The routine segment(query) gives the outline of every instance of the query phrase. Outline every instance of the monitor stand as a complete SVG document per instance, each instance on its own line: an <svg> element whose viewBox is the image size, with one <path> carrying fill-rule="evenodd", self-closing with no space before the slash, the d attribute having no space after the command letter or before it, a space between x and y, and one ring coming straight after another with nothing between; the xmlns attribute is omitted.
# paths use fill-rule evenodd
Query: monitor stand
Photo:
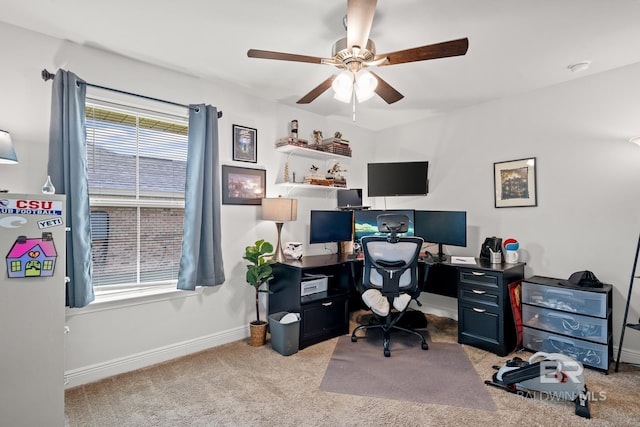
<svg viewBox="0 0 640 427"><path fill-rule="evenodd" d="M443 251L443 245L442 243L438 243L438 251L437 256L433 256L434 261L441 262L445 262L446 260L446 256Z"/></svg>

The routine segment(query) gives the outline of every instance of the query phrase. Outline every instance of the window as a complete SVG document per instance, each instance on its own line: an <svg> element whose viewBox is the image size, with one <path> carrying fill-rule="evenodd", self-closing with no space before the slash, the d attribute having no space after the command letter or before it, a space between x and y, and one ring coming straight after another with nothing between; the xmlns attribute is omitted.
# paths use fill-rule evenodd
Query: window
<svg viewBox="0 0 640 427"><path fill-rule="evenodd" d="M91 215L93 281L96 294L146 288L175 283L177 279L182 243L188 124L188 117L177 117L91 99L87 99L86 114L88 177Z"/></svg>

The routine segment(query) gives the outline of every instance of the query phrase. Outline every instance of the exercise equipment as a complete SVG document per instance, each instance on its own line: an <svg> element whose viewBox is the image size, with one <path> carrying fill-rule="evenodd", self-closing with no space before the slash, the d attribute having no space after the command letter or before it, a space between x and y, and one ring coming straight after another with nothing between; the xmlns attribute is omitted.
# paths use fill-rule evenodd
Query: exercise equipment
<svg viewBox="0 0 640 427"><path fill-rule="evenodd" d="M587 389L584 379L582 363L560 353L537 352L526 361L518 357L508 360L502 367L494 366L498 371L492 376L492 381L485 381L485 384L499 388L508 392L531 398L537 393L543 398L559 400L566 400L575 402L575 414L585 418L590 418Z"/></svg>

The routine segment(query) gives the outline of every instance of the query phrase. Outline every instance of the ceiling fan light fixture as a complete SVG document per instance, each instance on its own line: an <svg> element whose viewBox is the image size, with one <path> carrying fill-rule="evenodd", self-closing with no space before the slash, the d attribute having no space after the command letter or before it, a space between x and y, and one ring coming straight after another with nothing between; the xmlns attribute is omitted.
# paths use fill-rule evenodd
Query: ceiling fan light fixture
<svg viewBox="0 0 640 427"><path fill-rule="evenodd" d="M356 75L355 83L354 88L359 102L364 102L373 97L378 83L378 81L370 72L366 71L359 71Z"/></svg>
<svg viewBox="0 0 640 427"><path fill-rule="evenodd" d="M352 71L344 70L336 76L332 83L332 87L335 93L334 98L339 101L347 103L351 102L351 98L354 84L354 77Z"/></svg>

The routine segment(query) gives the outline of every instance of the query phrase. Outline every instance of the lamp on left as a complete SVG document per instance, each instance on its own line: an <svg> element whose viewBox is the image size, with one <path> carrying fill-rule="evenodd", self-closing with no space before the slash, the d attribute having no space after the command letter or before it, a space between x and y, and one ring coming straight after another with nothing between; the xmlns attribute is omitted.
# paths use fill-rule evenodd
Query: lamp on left
<svg viewBox="0 0 640 427"><path fill-rule="evenodd" d="M276 198L262 198L262 220L268 220L275 221L277 230L277 243L275 247L275 255L273 259L278 262L283 262L285 259L284 253L281 244L281 232L284 221L295 221L297 218L297 200L286 198L278 197Z"/></svg>
<svg viewBox="0 0 640 427"><path fill-rule="evenodd" d="M0 129L0 163L9 164L14 164L18 163L17 158L12 142L11 137L9 132Z"/></svg>

